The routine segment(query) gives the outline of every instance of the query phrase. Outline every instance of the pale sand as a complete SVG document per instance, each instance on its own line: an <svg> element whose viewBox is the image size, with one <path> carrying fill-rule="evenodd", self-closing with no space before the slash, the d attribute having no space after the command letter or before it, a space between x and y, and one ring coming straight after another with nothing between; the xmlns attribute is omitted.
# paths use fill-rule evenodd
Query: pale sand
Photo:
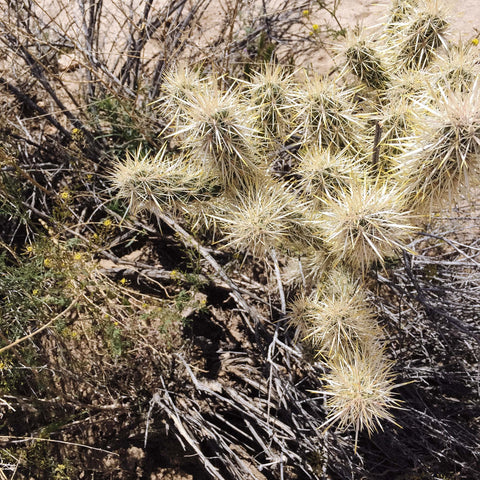
<svg viewBox="0 0 480 480"><path fill-rule="evenodd" d="M382 2L371 0L342 0L338 12L338 17L341 23L351 26L358 24L369 27L381 23L387 14L390 2ZM480 29L480 0L446 0L447 10L451 18L451 30L453 34L460 34L464 37L469 37L474 35L476 29Z"/></svg>

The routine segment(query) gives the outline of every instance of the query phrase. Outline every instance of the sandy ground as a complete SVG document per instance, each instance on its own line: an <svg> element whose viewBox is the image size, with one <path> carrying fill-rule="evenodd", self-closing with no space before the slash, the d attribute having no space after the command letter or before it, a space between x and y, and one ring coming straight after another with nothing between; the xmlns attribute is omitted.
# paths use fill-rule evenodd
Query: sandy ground
<svg viewBox="0 0 480 480"><path fill-rule="evenodd" d="M373 0L341 0L338 13L338 17L341 23L351 26L358 24L366 26L372 26L381 23L387 12L390 4L388 1L381 2ZM452 34L460 34L464 37L468 37L475 34L475 29L480 29L480 0L445 0L448 12L451 17L452 29Z"/></svg>

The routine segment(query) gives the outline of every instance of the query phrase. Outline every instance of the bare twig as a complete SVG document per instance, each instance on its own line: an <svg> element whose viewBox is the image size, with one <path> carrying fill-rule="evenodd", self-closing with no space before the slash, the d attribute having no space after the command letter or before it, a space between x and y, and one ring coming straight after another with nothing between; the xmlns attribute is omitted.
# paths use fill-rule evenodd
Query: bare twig
<svg viewBox="0 0 480 480"><path fill-rule="evenodd" d="M12 444L24 443L29 442L45 442L54 443L73 446L87 449L104 453L111 455L117 456L120 454L103 449L83 444L72 442L58 440L40 437L28 437L12 436L8 436L2 435L0 438L0 443L4 443L5 445Z"/></svg>

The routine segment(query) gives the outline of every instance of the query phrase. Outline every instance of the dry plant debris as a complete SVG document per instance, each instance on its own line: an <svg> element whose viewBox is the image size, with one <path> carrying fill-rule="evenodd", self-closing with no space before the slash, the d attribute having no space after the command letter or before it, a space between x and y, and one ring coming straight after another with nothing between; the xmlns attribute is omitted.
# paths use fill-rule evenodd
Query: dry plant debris
<svg viewBox="0 0 480 480"><path fill-rule="evenodd" d="M338 1L221 2L222 10L215 1L58 2L0 2L1 76L0 193L0 478L41 480L169 478L199 480L454 478L472 480L480 469L479 426L480 270L478 179L480 174L477 38L454 42L444 4L437 0L394 1L383 28L374 33L344 30L337 15ZM336 66L327 76L301 65L301 59L324 47L335 53Z"/></svg>

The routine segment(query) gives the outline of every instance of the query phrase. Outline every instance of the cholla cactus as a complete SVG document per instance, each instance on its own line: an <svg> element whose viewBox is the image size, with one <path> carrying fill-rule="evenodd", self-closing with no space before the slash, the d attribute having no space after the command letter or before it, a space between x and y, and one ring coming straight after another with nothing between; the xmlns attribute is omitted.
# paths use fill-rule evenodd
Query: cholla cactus
<svg viewBox="0 0 480 480"><path fill-rule="evenodd" d="M365 294L359 281L355 279L352 273L345 269L341 268L336 268L328 272L327 276L322 288L325 294L334 297L338 296L342 297L357 296L360 302L366 304L367 300Z"/></svg>
<svg viewBox="0 0 480 480"><path fill-rule="evenodd" d="M206 179L199 165L195 166L191 162L187 162L181 157L175 157L166 154L166 145L153 155L149 152L143 152L140 148L134 153L127 152L126 159L115 166L110 175L110 179L113 189L117 191L117 197L126 200L128 204L128 209L134 212L138 212L146 210L153 211L164 208L171 209L200 196L201 190L205 187Z"/></svg>
<svg viewBox="0 0 480 480"><path fill-rule="evenodd" d="M480 171L480 98L475 60L468 49L452 50L428 70L441 45L448 47L444 38L448 21L436 0L408 0L395 2L385 36L378 43L359 34L349 39L345 53L347 67L370 88L345 86L347 69L334 81L328 77L308 76L303 84L292 82L293 74L278 66L266 66L247 81L234 80L230 90L221 90L217 81L202 77L198 72L180 69L165 76L162 103L177 148L171 156L163 150L154 156L138 152L117 166L111 176L113 185L132 210L180 209L189 224L212 239L212 230L218 228L224 246L274 266L282 313L287 312L280 269L286 256L291 255L295 269L283 274L291 287L305 286L291 306L291 320L300 337L312 346L330 370L324 378L329 414L326 425L337 423L342 430L353 425L357 440L360 430L374 431L382 420L393 421L388 408L399 406L392 394L393 380L390 363L385 359L380 342L382 330L375 321L375 315L359 282L373 262L383 263L402 248L415 229L409 209L428 207L468 186ZM279 183L274 181L267 167L268 149L283 152L295 149L288 172ZM204 180L206 173L218 181L207 202L193 202L209 189ZM376 122L375 136L366 126L366 118ZM433 94L431 84L439 87L439 93ZM376 45L388 45L381 53Z"/></svg>
<svg viewBox="0 0 480 480"><path fill-rule="evenodd" d="M418 115L413 105L405 99L400 99L396 102L388 103L380 110L376 119L380 127L379 161L377 165L375 165L377 172L389 175L395 166L395 157L405 153L406 146L412 141L415 136L415 126L418 120ZM370 136L373 139L375 135L375 127L373 127Z"/></svg>
<svg viewBox="0 0 480 480"><path fill-rule="evenodd" d="M259 134L255 126L256 120L254 110L245 107L239 99L237 92L232 89L226 92L222 92L213 87L208 91L202 92L185 102L185 120L180 128L173 135L181 138L183 146L194 155L203 160L206 169L219 177L222 184L229 188L233 188L248 184L251 180L259 175L259 157L258 150Z"/></svg>
<svg viewBox="0 0 480 480"><path fill-rule="evenodd" d="M304 144L324 148L328 147L340 150L359 141L359 132L363 131L363 122L360 115L354 113L355 107L353 98L358 89L346 89L327 78L314 77L307 80L304 89L297 90L292 96L292 101L298 113L295 119L297 126L295 133L300 135Z"/></svg>
<svg viewBox="0 0 480 480"><path fill-rule="evenodd" d="M383 58L380 51L372 42L367 39L363 33L358 34L353 34L347 37L347 42L345 48L346 66L351 69L354 74L369 87L376 89L384 89L387 85L389 81L389 74L385 58Z"/></svg>
<svg viewBox="0 0 480 480"><path fill-rule="evenodd" d="M442 45L447 48L445 34L449 24L443 5L439 0L420 0L418 4L412 7L402 24L396 24L400 34L399 57L405 68L415 69L424 68L428 65L434 56L437 49Z"/></svg>
<svg viewBox="0 0 480 480"><path fill-rule="evenodd" d="M339 428L344 430L352 426L355 430L355 448L357 444L359 432L365 429L370 434L382 427L381 420L385 420L394 423L390 408L399 408L400 403L393 395L393 389L396 388L390 362L386 359L378 345L373 344L363 351L359 351L349 358L338 357L333 361L329 363L330 371L324 377L325 387L324 391L315 393L322 393L328 396L327 405L329 412L325 425L337 424Z"/></svg>
<svg viewBox="0 0 480 480"><path fill-rule="evenodd" d="M467 192L472 180L478 178L480 163L480 84L477 80L471 92L465 93L440 90L437 100L437 109L429 108L430 116L423 122L423 129L417 142L417 147L412 149L399 159L398 170L401 177L409 179L408 186L414 206L421 209L437 206L447 198L450 202L463 186Z"/></svg>
<svg viewBox="0 0 480 480"><path fill-rule="evenodd" d="M389 13L389 17L387 23L387 30L393 30L400 24L406 20L408 16L412 14L414 10L414 8L418 6L418 0L394 0L391 5Z"/></svg>
<svg viewBox="0 0 480 480"><path fill-rule="evenodd" d="M292 111L292 107L289 101L288 95L292 88L293 83L292 79L293 75L286 72L284 67L277 65L266 64L261 71L253 73L248 82L245 82L245 93L255 107L258 122L261 130L267 138L273 139L279 142L283 142L288 133L288 127L291 119Z"/></svg>
<svg viewBox="0 0 480 480"><path fill-rule="evenodd" d="M372 183L365 181L353 184L347 189L338 191L336 195L326 200L322 219L320 223L321 233L332 252L339 260L365 272L371 263L375 261L383 262L386 257L392 255L396 248L402 248L403 242L412 232L414 228L409 222L409 215L404 208L405 203L403 192L394 186L387 184Z"/></svg>
<svg viewBox="0 0 480 480"><path fill-rule="evenodd" d="M318 354L329 360L334 359L339 356L347 357L361 347L379 338L381 331L375 321L373 312L369 306L364 293L357 283L343 273L335 272L329 276L326 283L322 285L308 297L301 296L292 304L292 322L298 327L305 340L309 340L316 349Z"/></svg>
<svg viewBox="0 0 480 480"><path fill-rule="evenodd" d="M293 170L298 178L298 184L302 192L309 197L316 198L321 205L321 198L333 196L336 191L345 189L354 181L360 179L363 175L358 160L353 158L349 151L342 151L337 153L333 153L330 148L324 150L317 147L314 147L300 153L300 161Z"/></svg>
<svg viewBox="0 0 480 480"><path fill-rule="evenodd" d="M477 53L471 44L465 44L461 42L457 45L454 45L442 55L440 55L437 62L433 65L434 75L440 88L447 89L449 88L455 91L466 92L470 90L473 86L475 81L480 75L480 70Z"/></svg>
<svg viewBox="0 0 480 480"><path fill-rule="evenodd" d="M299 242L315 241L307 216L308 205L299 201L292 191L281 184L270 181L265 183L253 183L245 192L240 192L233 198L223 204L221 210L215 218L219 223L220 228L225 232L225 243L230 247L242 252L248 253L258 258L264 257L273 249L283 246L291 246Z"/></svg>
<svg viewBox="0 0 480 480"><path fill-rule="evenodd" d="M165 115L175 121L177 125L181 124L186 110L196 96L206 92L210 83L208 79L202 76L199 69L190 69L186 67L179 67L166 73L163 78L162 91L163 95L157 102Z"/></svg>
<svg viewBox="0 0 480 480"><path fill-rule="evenodd" d="M302 255L298 258L290 258L283 272L283 282L287 285L299 287L309 290L320 282L324 277L325 273L328 269L330 263L328 255L321 245L317 245L316 249L312 247L302 249Z"/></svg>
<svg viewBox="0 0 480 480"><path fill-rule="evenodd" d="M401 103L410 105L417 110L422 109L422 105L427 104L432 101L429 89L434 80L434 76L430 72L414 70L401 70L392 74L389 88L382 93L382 103L385 105L393 105Z"/></svg>

